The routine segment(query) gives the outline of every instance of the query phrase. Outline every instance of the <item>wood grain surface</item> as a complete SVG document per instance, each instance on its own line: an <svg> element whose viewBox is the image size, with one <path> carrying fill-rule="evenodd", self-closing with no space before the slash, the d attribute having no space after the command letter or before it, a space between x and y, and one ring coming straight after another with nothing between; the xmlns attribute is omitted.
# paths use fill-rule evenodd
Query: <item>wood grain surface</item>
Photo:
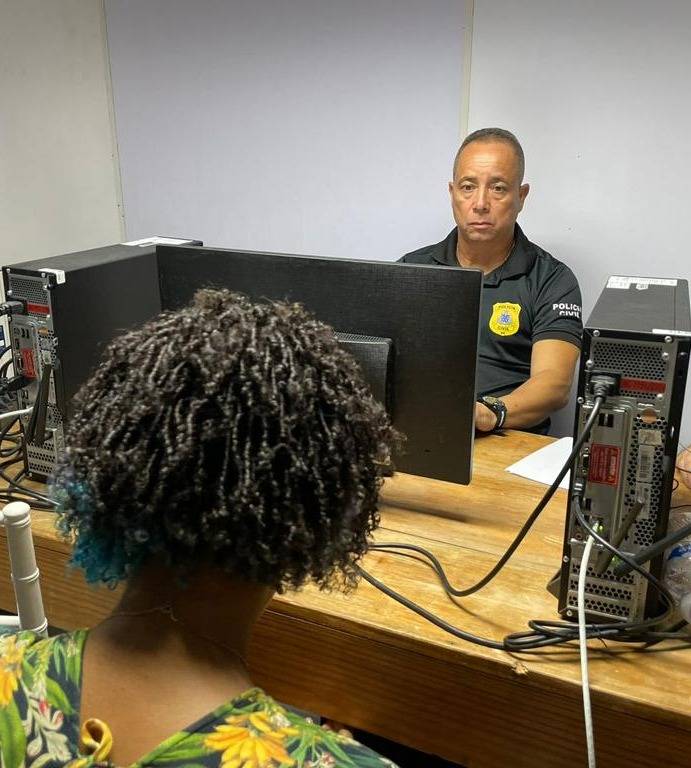
<svg viewBox="0 0 691 768"><path fill-rule="evenodd" d="M287 703L331 717L474 768L586 765L578 655L575 646L516 654L469 644L435 627L364 582L348 596L311 589L275 598L255 630L249 663L257 683ZM382 496L382 523L376 541L417 543L435 552L456 587L474 583L497 561L543 493L546 487L505 472L507 466L550 440L518 431L476 440L473 483L467 487L401 474L387 480ZM599 767L691 766L691 649L668 644L641 651L627 645L591 643L590 668ZM567 495L559 490L524 542L498 577L481 592L461 600L448 599L430 568L418 559L372 551L362 563L370 573L452 624L472 633L497 640L509 633L525 629L530 618L557 619L556 601L544 588L559 566ZM88 587L79 573L66 568L70 547L55 535L52 513L33 512L33 527L45 604L50 624L67 628L90 625L109 612L119 592ZM0 607L12 609L13 598L8 578L0 579ZM673 504L691 503L691 491L681 487L674 496ZM8 574L6 548L0 548L0 573Z"/></svg>

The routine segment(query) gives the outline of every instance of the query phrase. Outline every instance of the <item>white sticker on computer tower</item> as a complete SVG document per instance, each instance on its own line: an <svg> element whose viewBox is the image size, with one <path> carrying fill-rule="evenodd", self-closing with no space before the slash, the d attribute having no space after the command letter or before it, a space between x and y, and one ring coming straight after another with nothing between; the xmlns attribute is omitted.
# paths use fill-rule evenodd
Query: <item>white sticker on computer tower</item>
<svg viewBox="0 0 691 768"><path fill-rule="evenodd" d="M607 288L620 289L628 289L631 285L635 285L637 289L644 289L651 285L672 286L677 286L677 279L652 278L629 276L611 276L607 283Z"/></svg>
<svg viewBox="0 0 691 768"><path fill-rule="evenodd" d="M651 485L646 483L636 483L636 501L642 504L641 510L638 516L638 519L648 519L650 515Z"/></svg>
<svg viewBox="0 0 691 768"><path fill-rule="evenodd" d="M636 480L639 482L651 482L653 477L654 462L656 449L654 445L644 445L639 445Z"/></svg>
<svg viewBox="0 0 691 768"><path fill-rule="evenodd" d="M63 270L45 267L41 267L38 271L42 273L46 273L54 275L57 284L63 284L66 282L66 278L65 271Z"/></svg>
<svg viewBox="0 0 691 768"><path fill-rule="evenodd" d="M653 328L652 331L653 334L666 335L672 336L691 337L691 331L685 330L677 330L665 329Z"/></svg>
<svg viewBox="0 0 691 768"><path fill-rule="evenodd" d="M662 432L658 429L639 429L638 434L639 445L662 446Z"/></svg>
<svg viewBox="0 0 691 768"><path fill-rule="evenodd" d="M170 237L153 236L148 238L122 243L122 245L143 247L157 244L166 245L183 245L192 242L190 239L168 238Z"/></svg>

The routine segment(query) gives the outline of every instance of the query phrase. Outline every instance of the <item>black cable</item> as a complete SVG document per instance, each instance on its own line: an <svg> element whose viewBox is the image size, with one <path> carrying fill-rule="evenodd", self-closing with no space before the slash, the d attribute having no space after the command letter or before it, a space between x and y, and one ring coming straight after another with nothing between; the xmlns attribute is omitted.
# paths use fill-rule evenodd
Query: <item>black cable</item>
<svg viewBox="0 0 691 768"><path fill-rule="evenodd" d="M665 600L671 609L674 605L674 599L672 595L663 583L635 561L633 557L619 550L615 547L592 528L585 518L578 500L575 500L575 513L577 521L582 528L599 543L628 565L642 576L653 586ZM658 622L667 616L665 614L657 619Z"/></svg>
<svg viewBox="0 0 691 768"><path fill-rule="evenodd" d="M17 314L26 314L27 306L26 300L22 299L10 299L0 303L0 316L9 316Z"/></svg>
<svg viewBox="0 0 691 768"><path fill-rule="evenodd" d="M13 358L11 358L1 365L0 367L0 378L5 378L8 370L13 361Z"/></svg>
<svg viewBox="0 0 691 768"><path fill-rule="evenodd" d="M8 393L13 393L25 387L33 381L31 379L21 374L8 379L9 378L0 378L0 396L4 395Z"/></svg>
<svg viewBox="0 0 691 768"><path fill-rule="evenodd" d="M639 552L633 557L633 561L640 565L644 564L656 557L664 553L665 550L691 535L691 522L677 530L670 533L663 538L658 540L654 544ZM629 573L630 569L627 563L616 565L614 572L617 576L623 576Z"/></svg>
<svg viewBox="0 0 691 768"><path fill-rule="evenodd" d="M10 503L8 502L20 501L29 504L32 509L51 511L55 511L55 503L49 503L38 500L31 497L25 497L15 492L0 492L0 501Z"/></svg>
<svg viewBox="0 0 691 768"><path fill-rule="evenodd" d="M22 446L20 435L7 435L7 428L0 431L0 459L1 458L8 458L21 455ZM13 444L13 448L3 448L1 447L6 441Z"/></svg>
<svg viewBox="0 0 691 768"><path fill-rule="evenodd" d="M439 575L447 593L455 597L463 597L468 596L478 591L488 584L501 570L521 543L538 517L559 487L561 481L571 467L583 444L587 441L596 418L605 400L605 395L597 394L591 414L586 422L580 435L574 444L572 451L555 479L500 559L490 571L477 583L464 589L459 589L452 586L446 578L439 562L430 553L426 553L434 563L435 570ZM426 551L409 544L395 544L373 544L370 549L410 549L421 553Z"/></svg>
<svg viewBox="0 0 691 768"><path fill-rule="evenodd" d="M39 492L25 486L9 477L4 470L0 470L0 477L6 482L12 493L18 492L43 503L50 504L54 508L58 504L49 497Z"/></svg>
<svg viewBox="0 0 691 768"><path fill-rule="evenodd" d="M578 627L574 623L546 620L531 620L528 624L530 630L509 634L501 641L475 635L452 625L386 585L359 566L357 570L366 581L386 595L441 629L458 638L481 646L502 650L521 652L533 651L542 648L576 641L578 637ZM679 639L691 644L691 637L683 633L662 632L648 632L649 629L662 621L669 615L670 609L660 616L639 622L615 623L591 623L586 625L586 636L590 639L606 639L622 642L650 644L666 639ZM431 562L439 563L434 556L422 548L411 545L405 547L428 557Z"/></svg>
<svg viewBox="0 0 691 768"><path fill-rule="evenodd" d="M587 638L599 638L615 640L619 642L655 642L663 638L654 638L648 630L666 620L674 611L674 599L664 584L642 567L637 565L630 556L620 551L601 536L589 525L582 513L578 500L574 500L576 518L583 529L599 543L619 558L632 564L632 569L640 573L659 593L666 604L663 614L640 621L585 625ZM517 633L504 639L507 645L513 650L521 650L557 644L570 640L576 640L578 636L578 627L572 623L544 620L534 620L528 623L533 632Z"/></svg>
<svg viewBox="0 0 691 768"><path fill-rule="evenodd" d="M554 620L532 620L527 624L531 630L509 634L505 637L502 644L503 650L520 651L527 651L578 640L578 628L574 623ZM655 642L665 638L646 631L666 618L669 611L661 616L642 621L619 623L591 623L585 626L588 639L610 639L619 641L644 643ZM496 647L487 644L499 642L481 638L454 627L389 587L361 568L361 575L370 583L395 600L424 618L457 637L489 647ZM443 568L435 556L427 550L416 545L398 544L380 544L370 548L397 554L405 554L396 550L409 550L421 555L427 559L427 563L438 575L443 584L449 584ZM691 640L684 635L674 635L674 637Z"/></svg>
<svg viewBox="0 0 691 768"><path fill-rule="evenodd" d="M42 447L45 441L45 427L47 415L50 381L53 366L49 363L44 363L43 369L28 425L25 430L25 438L28 442L36 445Z"/></svg>
<svg viewBox="0 0 691 768"><path fill-rule="evenodd" d="M501 650L506 650L505 643L477 636L453 626L439 617L392 589L360 567L356 566L357 570L364 579L385 594L448 633L454 636L472 643L486 647Z"/></svg>

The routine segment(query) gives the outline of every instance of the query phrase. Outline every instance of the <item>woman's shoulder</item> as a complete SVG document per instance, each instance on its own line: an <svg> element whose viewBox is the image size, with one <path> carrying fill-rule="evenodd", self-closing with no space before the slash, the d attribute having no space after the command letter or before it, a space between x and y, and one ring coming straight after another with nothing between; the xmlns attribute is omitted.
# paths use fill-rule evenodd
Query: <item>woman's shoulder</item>
<svg viewBox="0 0 691 768"><path fill-rule="evenodd" d="M189 733L182 732L164 743L145 760L147 764L163 761L169 766L171 758L176 765L192 762L209 766L264 765L276 766L289 765L295 768L381 768L396 766L345 734L326 729L311 720L280 704L260 689L254 688L231 701L191 727Z"/></svg>
<svg viewBox="0 0 691 768"><path fill-rule="evenodd" d="M25 763L26 758L35 758L40 755L48 757L41 764L59 764L73 758L78 731L78 712L80 696L82 657L86 632L81 630L48 638L29 632L0 636L0 742L3 764L6 768L17 768Z"/></svg>

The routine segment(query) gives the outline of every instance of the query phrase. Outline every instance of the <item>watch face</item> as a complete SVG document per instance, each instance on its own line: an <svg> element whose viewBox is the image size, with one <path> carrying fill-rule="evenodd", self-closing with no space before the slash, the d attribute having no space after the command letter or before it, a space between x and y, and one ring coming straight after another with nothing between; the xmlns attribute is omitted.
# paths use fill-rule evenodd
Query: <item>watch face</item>
<svg viewBox="0 0 691 768"><path fill-rule="evenodd" d="M484 402L490 404L501 404L501 402L499 398L492 396L486 396L482 398Z"/></svg>

